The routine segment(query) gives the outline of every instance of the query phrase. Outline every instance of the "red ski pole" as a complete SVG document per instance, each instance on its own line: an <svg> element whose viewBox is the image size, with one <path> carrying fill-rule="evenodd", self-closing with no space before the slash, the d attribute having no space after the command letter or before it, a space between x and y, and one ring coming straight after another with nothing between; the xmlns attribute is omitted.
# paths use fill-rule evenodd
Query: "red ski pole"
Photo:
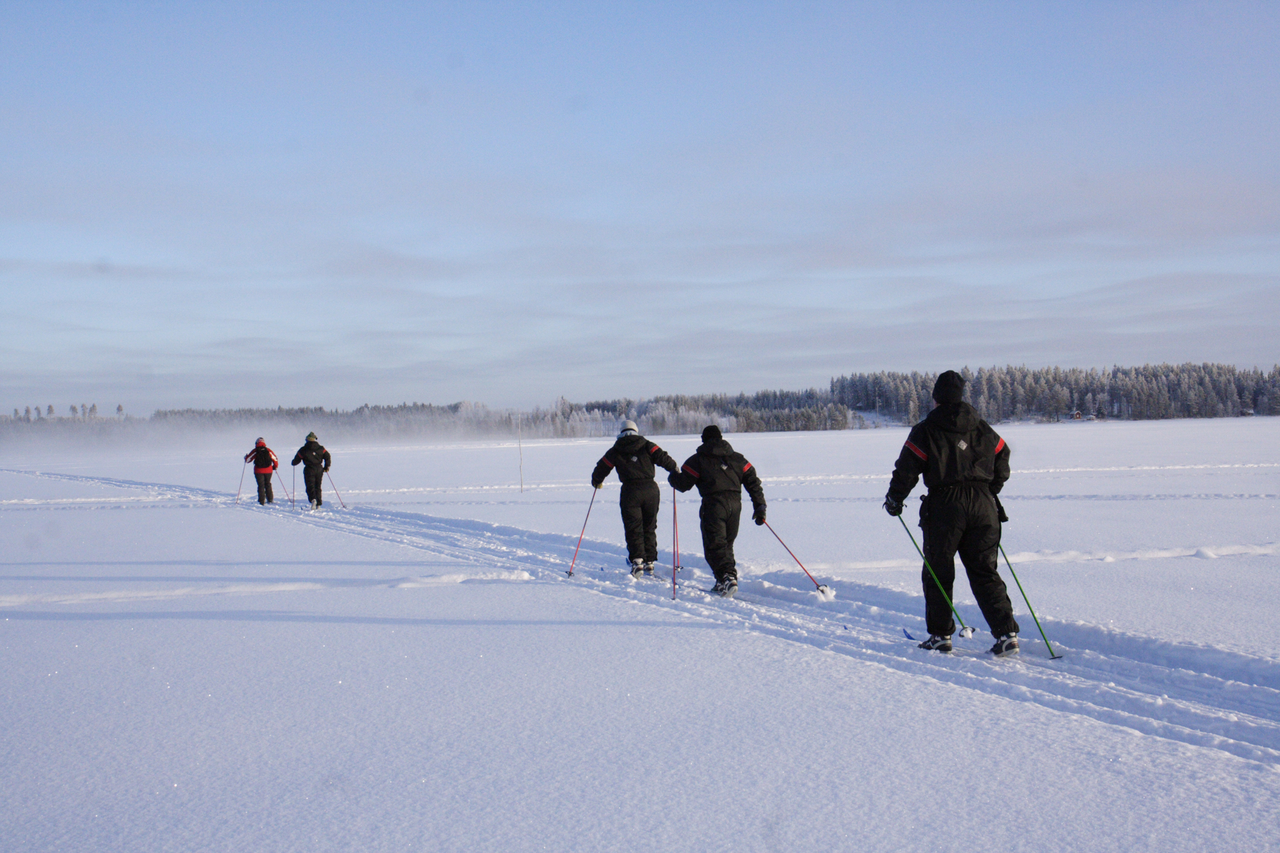
<svg viewBox="0 0 1280 853"><path fill-rule="evenodd" d="M677 576L677 572L681 567L679 563L679 554L678 523L676 490L673 486L672 491L673 525L673 554L672 577L672 599L676 600Z"/></svg>
<svg viewBox="0 0 1280 853"><path fill-rule="evenodd" d="M290 494L284 483L281 474L280 476L277 468L275 471L275 475L277 479L281 484L282 489L290 499L291 505L291 509L294 505L294 496Z"/></svg>
<svg viewBox="0 0 1280 853"><path fill-rule="evenodd" d="M338 498L341 506L346 510L345 504L342 500L338 491L333 483L331 475L329 475L326 469L325 473L329 478L331 486L335 494Z"/></svg>
<svg viewBox="0 0 1280 853"><path fill-rule="evenodd" d="M597 489L593 488L592 495L584 522L571 564L570 568L566 573L569 577L573 577L573 570L581 543L593 504Z"/></svg>
<svg viewBox="0 0 1280 853"><path fill-rule="evenodd" d="M797 563L809 578L815 585L820 594L825 596L830 594L830 589L824 585L819 584L808 571L772 527L765 520L765 526L768 527L773 534Z"/></svg>

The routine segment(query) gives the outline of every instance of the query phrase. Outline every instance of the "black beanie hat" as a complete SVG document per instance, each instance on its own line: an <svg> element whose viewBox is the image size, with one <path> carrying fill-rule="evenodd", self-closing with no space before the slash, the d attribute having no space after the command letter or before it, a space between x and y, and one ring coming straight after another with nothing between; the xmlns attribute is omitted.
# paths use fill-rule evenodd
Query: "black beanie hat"
<svg viewBox="0 0 1280 853"><path fill-rule="evenodd" d="M932 394L933 399L941 404L962 402L965 380L956 371L948 370L939 375L934 387Z"/></svg>
<svg viewBox="0 0 1280 853"><path fill-rule="evenodd" d="M718 426L713 424L708 426L701 432L701 439L704 444L709 444L722 439L722 434Z"/></svg>

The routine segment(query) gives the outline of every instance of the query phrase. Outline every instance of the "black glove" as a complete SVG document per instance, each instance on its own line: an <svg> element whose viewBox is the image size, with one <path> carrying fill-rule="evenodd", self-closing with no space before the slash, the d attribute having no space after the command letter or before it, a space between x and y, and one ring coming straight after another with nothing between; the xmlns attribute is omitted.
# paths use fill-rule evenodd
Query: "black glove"
<svg viewBox="0 0 1280 853"><path fill-rule="evenodd" d="M679 471L675 472L671 472L668 477L668 483L674 488L680 488L677 482L677 478L679 475Z"/></svg>
<svg viewBox="0 0 1280 853"><path fill-rule="evenodd" d="M896 500L887 494L883 506L886 512L891 516L897 517L901 516L905 505L900 501Z"/></svg>
<svg viewBox="0 0 1280 853"><path fill-rule="evenodd" d="M763 505L755 509L753 515L753 520L757 526L765 525L766 509Z"/></svg>
<svg viewBox="0 0 1280 853"><path fill-rule="evenodd" d="M1009 519L998 497L999 496L993 496L997 507L998 519L1001 523L1005 523L1009 521Z"/></svg>

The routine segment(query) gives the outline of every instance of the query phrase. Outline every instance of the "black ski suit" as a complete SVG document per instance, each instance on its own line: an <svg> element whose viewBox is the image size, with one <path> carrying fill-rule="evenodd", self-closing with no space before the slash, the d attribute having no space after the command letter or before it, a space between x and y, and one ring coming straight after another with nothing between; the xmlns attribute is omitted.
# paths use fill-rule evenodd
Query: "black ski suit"
<svg viewBox="0 0 1280 853"><path fill-rule="evenodd" d="M696 485L701 496L700 523L705 558L714 573L717 583L730 578L737 579L736 564L733 547L738 531L742 506L741 491L745 487L753 503L753 517L763 518L766 506L762 484L753 466L724 439L700 445L695 454L686 461L679 472L672 474L667 481L680 492L687 492Z"/></svg>
<svg viewBox="0 0 1280 853"><path fill-rule="evenodd" d="M329 469L331 465L331 457L328 451L315 440L307 440L305 444L299 449L290 464L296 467L300 462L304 464L304 481L308 501L313 501L317 507L322 506L322 486L323 476Z"/></svg>
<svg viewBox="0 0 1280 853"><path fill-rule="evenodd" d="M633 434L621 436L596 464L591 477L592 485L598 489L611 471L616 471L621 484L620 507L626 541L630 560L651 564L657 560L657 516L660 503L660 491L654 479L656 465L675 473L677 467L674 459L657 445L641 436Z"/></svg>
<svg viewBox="0 0 1280 853"><path fill-rule="evenodd" d="M913 427L895 465L886 499L902 504L922 474L929 493L922 500L920 512L924 554L948 597L952 597L957 551L966 570L973 593L993 636L1019 632L1005 584L998 575L997 555L1002 531L996 496L1009 476L1009 445L966 402L940 404L924 420ZM929 634L948 637L955 630L953 615L926 566L921 570Z"/></svg>
<svg viewBox="0 0 1280 853"><path fill-rule="evenodd" d="M278 459L272 450L264 445L258 445L245 456L245 462L254 461L254 470L258 493L258 503L264 504L273 502L272 478L278 466Z"/></svg>

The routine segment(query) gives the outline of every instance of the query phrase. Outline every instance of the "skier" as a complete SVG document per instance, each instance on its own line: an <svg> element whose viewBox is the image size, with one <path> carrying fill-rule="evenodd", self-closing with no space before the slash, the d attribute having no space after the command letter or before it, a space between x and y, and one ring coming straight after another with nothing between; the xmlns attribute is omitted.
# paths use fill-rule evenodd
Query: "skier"
<svg viewBox="0 0 1280 853"><path fill-rule="evenodd" d="M272 480L274 473L278 468L278 459L275 453L267 446L263 437L256 438L255 448L245 455L244 460L247 464L252 459L254 463L254 472L257 484L258 496L258 502L262 505L273 502Z"/></svg>
<svg viewBox="0 0 1280 853"><path fill-rule="evenodd" d="M657 554L657 516L660 503L660 491L654 479L656 465L674 473L678 470L674 459L657 445L639 435L637 426L632 420L625 420L614 444L596 464L591 477L593 488L600 489L611 470L615 470L621 483L620 507L632 577L652 576Z"/></svg>
<svg viewBox="0 0 1280 853"><path fill-rule="evenodd" d="M1001 536L1001 522L1007 520L997 496L1009 476L1010 449L1004 440L963 400L964 378L950 369L939 376L933 390L934 410L911 430L897 460L883 508L892 516L901 516L907 497L922 474L929 493L921 500L920 523L923 533L923 550L928 563L922 573L929 637L919 647L950 653L954 620L948 603L955 578L955 556L958 550L975 597L996 642L989 651L998 656L1018 653L1018 628L1005 584L997 573L997 554ZM947 593L945 600L938 585Z"/></svg>
<svg viewBox="0 0 1280 853"><path fill-rule="evenodd" d="M733 547L738 532L741 509L741 489L746 488L753 505L753 519L757 525L765 524L766 506L762 484L753 466L724 439L718 425L709 425L701 432L702 444L677 473L670 474L668 481L677 491L686 492L696 485L702 498L700 518L704 555L716 578L713 591L731 599L737 592L737 573Z"/></svg>
<svg viewBox="0 0 1280 853"><path fill-rule="evenodd" d="M296 453L290 465L297 466L300 462L304 464L304 482L308 499L313 510L323 505L322 492L323 475L329 471L331 464L331 455L319 442L315 432L310 432L306 437L305 443Z"/></svg>

